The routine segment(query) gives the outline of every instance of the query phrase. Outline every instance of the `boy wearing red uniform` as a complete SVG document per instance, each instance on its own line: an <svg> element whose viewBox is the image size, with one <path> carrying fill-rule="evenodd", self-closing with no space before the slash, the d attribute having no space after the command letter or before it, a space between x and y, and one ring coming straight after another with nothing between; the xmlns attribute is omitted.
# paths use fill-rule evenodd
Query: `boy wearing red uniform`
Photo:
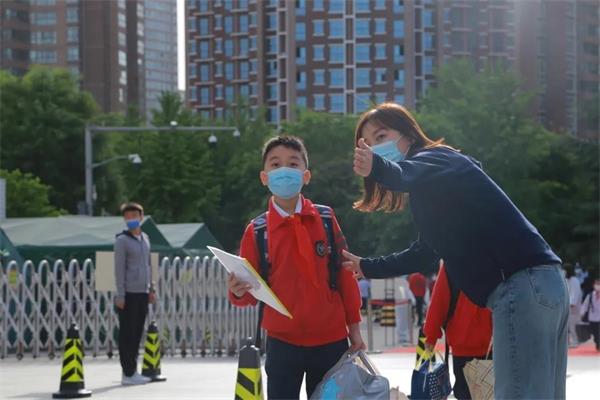
<svg viewBox="0 0 600 400"><path fill-rule="evenodd" d="M289 399L298 398L305 373L308 399L324 375L339 359L348 348L348 337L353 350L365 348L359 329L361 300L357 283L351 272L341 268L331 268L331 249L340 254L346 247L345 240L333 213L329 207L317 206L300 194L302 187L310 182L307 153L302 141L297 137L281 136L267 141L263 151L263 170L260 174L261 181L273 194L266 214L257 218L247 226L241 242L240 255L248 260L257 271L261 272L261 260L268 260L267 283L292 315L292 320L265 305L262 327L267 331L266 362L265 368L268 378L267 392L270 399ZM248 291L251 286L231 275L228 281L230 302L238 306L256 305L257 301ZM330 243L328 236L333 238L334 243ZM263 254L259 247L266 247ZM339 255L333 260L342 260ZM257 235L259 227L263 230Z"/></svg>
<svg viewBox="0 0 600 400"><path fill-rule="evenodd" d="M425 320L424 331L426 338L426 349L433 350L436 342L442 335L442 329L446 323L445 331L447 340L452 351L453 367L455 382L453 389L454 395L458 400L471 399L471 395L467 385L463 369L467 362L477 358L485 358L492 338L492 317L491 310L476 306L461 292L453 294L451 289L443 262L441 262L440 270L432 293L430 306ZM454 310L449 310L450 305L454 305ZM453 300L452 295L458 297Z"/></svg>

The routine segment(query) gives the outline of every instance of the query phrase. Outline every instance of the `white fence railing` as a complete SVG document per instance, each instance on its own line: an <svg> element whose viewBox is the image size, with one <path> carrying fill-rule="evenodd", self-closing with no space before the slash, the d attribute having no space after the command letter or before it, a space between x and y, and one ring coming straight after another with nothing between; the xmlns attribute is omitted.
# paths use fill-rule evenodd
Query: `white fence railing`
<svg viewBox="0 0 600 400"><path fill-rule="evenodd" d="M95 291L94 263L87 259L82 265L74 259L68 263L60 260L53 263L42 261L37 266L29 261L22 265L12 262L0 268L0 358L15 356L20 359L29 352L34 358L46 354L51 358L61 352L68 327L74 321L79 327L80 335L86 352L95 356L105 354L111 357L117 348L118 318L113 305L113 293ZM247 337L254 336L257 317L256 307L237 308L231 305L227 299L226 273L215 258L171 259L165 258L160 262L157 283L158 302L150 307L148 321L155 320L159 329L163 353L167 355L215 356L232 355L244 344Z"/></svg>

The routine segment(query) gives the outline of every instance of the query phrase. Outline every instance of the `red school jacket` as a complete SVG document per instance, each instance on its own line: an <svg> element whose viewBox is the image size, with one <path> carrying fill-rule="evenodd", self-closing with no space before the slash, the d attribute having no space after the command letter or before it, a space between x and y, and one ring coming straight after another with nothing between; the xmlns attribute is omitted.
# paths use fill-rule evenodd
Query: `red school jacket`
<svg viewBox="0 0 600 400"><path fill-rule="evenodd" d="M447 337L454 356L482 356L486 354L492 337L492 317L491 310L477 306L468 299L464 294L460 291L454 313L447 326ZM424 331L427 338L427 343L434 345L442 335L442 328L447 316L451 296L445 267L442 263L431 297L431 303L425 320Z"/></svg>
<svg viewBox="0 0 600 400"><path fill-rule="evenodd" d="M327 243L327 236L319 213L311 201L301 196L302 206L302 213L283 218L273 206L273 199L269 203L267 222L268 252L271 265L269 272L269 284L271 288L292 315L292 320L269 307L265 306L262 327L267 330L269 336L291 344L302 346L318 346L344 339L348 336L347 326L361 321L360 309L361 301L358 285L351 272L340 267L337 278L338 288L335 292L329 288L328 256L317 254L317 242ZM251 222L247 227L241 241L240 256L246 258L255 269L260 273L259 258L253 226ZM311 247L304 257L300 252L296 234L299 229L306 229ZM335 217L332 212L335 238L340 262L342 249L346 249L345 240ZM257 300L249 293L239 298L229 292L229 300L236 306L256 305Z"/></svg>

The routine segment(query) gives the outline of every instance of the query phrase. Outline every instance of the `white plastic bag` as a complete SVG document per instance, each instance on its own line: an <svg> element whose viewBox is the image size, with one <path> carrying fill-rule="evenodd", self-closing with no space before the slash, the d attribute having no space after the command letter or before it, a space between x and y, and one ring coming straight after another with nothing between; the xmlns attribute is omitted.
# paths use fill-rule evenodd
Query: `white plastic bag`
<svg viewBox="0 0 600 400"><path fill-rule="evenodd" d="M390 388L389 381L384 377L380 375L378 371L368 358L363 350L353 353L346 352L334 366L328 371L311 396L311 400L327 400L348 399L363 400L361 399L378 400L390 400Z"/></svg>

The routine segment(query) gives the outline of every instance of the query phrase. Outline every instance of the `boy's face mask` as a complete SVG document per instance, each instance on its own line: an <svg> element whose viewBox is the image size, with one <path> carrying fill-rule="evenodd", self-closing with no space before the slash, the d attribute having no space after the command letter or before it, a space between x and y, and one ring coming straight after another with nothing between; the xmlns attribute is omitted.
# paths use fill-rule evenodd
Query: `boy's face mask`
<svg viewBox="0 0 600 400"><path fill-rule="evenodd" d="M283 199L290 199L299 194L303 186L303 171L293 168L285 167L281 167L271 171L267 174L268 178L268 187L272 193L274 195Z"/></svg>
<svg viewBox="0 0 600 400"><path fill-rule="evenodd" d="M126 225L129 230L133 230L139 228L141 224L140 225L140 220L136 219L130 219L125 221L126 223Z"/></svg>
<svg viewBox="0 0 600 400"><path fill-rule="evenodd" d="M397 162L405 160L405 154L401 153L397 146L399 139L397 140L393 140L382 143L371 147L373 152L381 157L393 162Z"/></svg>

